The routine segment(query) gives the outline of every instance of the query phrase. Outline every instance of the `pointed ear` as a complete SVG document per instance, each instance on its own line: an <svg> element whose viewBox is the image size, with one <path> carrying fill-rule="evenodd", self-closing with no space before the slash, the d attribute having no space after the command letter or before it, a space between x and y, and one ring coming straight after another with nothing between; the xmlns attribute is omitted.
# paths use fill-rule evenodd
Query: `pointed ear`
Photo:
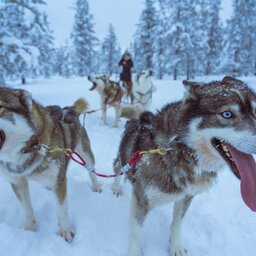
<svg viewBox="0 0 256 256"><path fill-rule="evenodd" d="M105 81L109 81L109 76L104 74L103 77L103 78Z"/></svg>
<svg viewBox="0 0 256 256"><path fill-rule="evenodd" d="M234 78L230 76L227 76L223 78L222 83L223 84L228 84L233 83L240 84L244 84L244 82L235 78Z"/></svg>
<svg viewBox="0 0 256 256"><path fill-rule="evenodd" d="M31 111L32 109L32 104L33 102L31 93L25 90L19 89L16 90L16 91L21 103L28 111Z"/></svg>
<svg viewBox="0 0 256 256"><path fill-rule="evenodd" d="M198 97L197 91L200 87L204 85L204 83L194 82L189 81L185 80L182 82L185 89L186 90L184 96L185 99L191 98L192 99L197 99Z"/></svg>
<svg viewBox="0 0 256 256"><path fill-rule="evenodd" d="M141 75L142 71L141 71L137 73L136 78L137 83Z"/></svg>

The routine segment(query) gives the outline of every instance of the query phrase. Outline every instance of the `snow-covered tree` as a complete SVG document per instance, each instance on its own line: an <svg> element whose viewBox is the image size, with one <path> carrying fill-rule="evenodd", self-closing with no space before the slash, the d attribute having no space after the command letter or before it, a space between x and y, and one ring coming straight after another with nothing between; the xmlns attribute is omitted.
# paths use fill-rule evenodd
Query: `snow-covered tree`
<svg viewBox="0 0 256 256"><path fill-rule="evenodd" d="M58 75L68 78L73 74L74 74L73 59L73 50L68 41L64 45L56 49L55 49L53 57L54 59L53 72Z"/></svg>
<svg viewBox="0 0 256 256"><path fill-rule="evenodd" d="M220 10L221 0L211 1L213 0L199 0L197 4L201 6L200 15L200 28L203 40L199 43L202 45L201 52L203 54L200 59L201 65L198 63L203 69L203 73L206 75L219 73L220 69L220 61L221 55L223 48L223 31L222 25L220 19Z"/></svg>
<svg viewBox="0 0 256 256"><path fill-rule="evenodd" d="M191 11L191 7L188 3L188 0L181 1L177 0L173 0L170 6L172 11L171 11L167 28L165 40L166 49L165 54L165 58L166 68L171 71L174 79L177 79L178 75L183 75L185 70L189 71L193 50L193 46L191 41L191 37L189 33L189 26L188 21L191 16L192 18Z"/></svg>
<svg viewBox="0 0 256 256"><path fill-rule="evenodd" d="M46 41L48 46L52 39L49 32L47 29L46 18L45 14L39 11L39 6L45 2L41 0L3 0L0 9L0 57L3 61L0 62L1 76L18 77L18 76L22 77L22 82L25 83L25 77L31 74L33 69L34 73L39 60L42 65L43 63L43 59L48 62L49 58L42 58L42 56L46 54L45 51L49 54L49 48L43 47L42 46Z"/></svg>
<svg viewBox="0 0 256 256"><path fill-rule="evenodd" d="M118 45L117 38L113 27L112 24L110 24L108 32L102 44L101 49L102 47L100 59L101 65L101 69L102 73L106 74L111 75L118 72L118 63L121 57L121 50L119 46Z"/></svg>
<svg viewBox="0 0 256 256"><path fill-rule="evenodd" d="M137 25L137 29L134 38L134 42L133 47L135 67L137 70L148 69L153 69L153 58L154 52L153 45L155 38L157 21L156 17L157 13L154 4L154 0L145 0L145 6L140 16L139 21Z"/></svg>
<svg viewBox="0 0 256 256"><path fill-rule="evenodd" d="M233 0L233 14L228 22L226 34L225 57L225 65L223 68L227 73L235 75L242 75L255 74L256 72L255 67L256 69L256 0Z"/></svg>
<svg viewBox="0 0 256 256"><path fill-rule="evenodd" d="M43 34L40 28L40 26L36 26L33 28L33 32L31 36L31 41L33 45L37 46L37 47L39 51L38 64L36 70L36 74L41 75L45 77L50 77L53 73L53 39L52 32L50 29L49 23L47 17L45 13L43 13L42 16L42 24L44 25L44 29Z"/></svg>
<svg viewBox="0 0 256 256"><path fill-rule="evenodd" d="M153 43L154 55L153 61L154 65L154 69L157 78L162 79L166 71L165 66L165 57L164 59L165 53L165 30L164 17L159 14L161 13L159 13L157 21L157 25L155 31L155 39Z"/></svg>
<svg viewBox="0 0 256 256"><path fill-rule="evenodd" d="M72 35L74 50L74 64L77 75L81 76L85 76L89 74L94 71L95 65L94 67L96 52L95 48L97 45L98 41L95 35L94 29L93 18L92 14L90 14L89 5L87 0L76 0L76 10L73 29Z"/></svg>

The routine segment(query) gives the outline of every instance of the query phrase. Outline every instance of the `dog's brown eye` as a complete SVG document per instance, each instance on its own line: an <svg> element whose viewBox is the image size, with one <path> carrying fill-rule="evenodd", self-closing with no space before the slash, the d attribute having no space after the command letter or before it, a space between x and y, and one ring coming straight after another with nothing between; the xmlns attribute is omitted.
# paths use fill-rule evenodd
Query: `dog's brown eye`
<svg viewBox="0 0 256 256"><path fill-rule="evenodd" d="M230 119L234 117L234 114L230 111L225 111L221 113L221 116L226 119Z"/></svg>

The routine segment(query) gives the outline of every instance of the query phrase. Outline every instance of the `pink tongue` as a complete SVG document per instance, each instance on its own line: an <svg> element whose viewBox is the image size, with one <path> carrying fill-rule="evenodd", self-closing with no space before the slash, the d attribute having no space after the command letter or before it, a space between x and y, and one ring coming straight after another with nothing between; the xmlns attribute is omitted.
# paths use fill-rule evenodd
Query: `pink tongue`
<svg viewBox="0 0 256 256"><path fill-rule="evenodd" d="M228 148L237 167L241 178L241 191L242 197L247 206L253 211L256 211L256 164L254 159L252 155L244 153L240 151L239 151L230 145L228 145Z"/></svg>

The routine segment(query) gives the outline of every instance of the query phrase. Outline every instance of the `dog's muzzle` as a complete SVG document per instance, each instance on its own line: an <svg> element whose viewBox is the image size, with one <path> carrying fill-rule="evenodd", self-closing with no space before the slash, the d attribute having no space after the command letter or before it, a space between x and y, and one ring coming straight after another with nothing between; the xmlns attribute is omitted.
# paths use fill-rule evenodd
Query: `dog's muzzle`
<svg viewBox="0 0 256 256"><path fill-rule="evenodd" d="M4 131L2 130L0 130L0 150L1 150L3 145L5 141L6 136Z"/></svg>
<svg viewBox="0 0 256 256"><path fill-rule="evenodd" d="M93 82L93 86L89 89L90 91L94 90L97 86L97 84Z"/></svg>

